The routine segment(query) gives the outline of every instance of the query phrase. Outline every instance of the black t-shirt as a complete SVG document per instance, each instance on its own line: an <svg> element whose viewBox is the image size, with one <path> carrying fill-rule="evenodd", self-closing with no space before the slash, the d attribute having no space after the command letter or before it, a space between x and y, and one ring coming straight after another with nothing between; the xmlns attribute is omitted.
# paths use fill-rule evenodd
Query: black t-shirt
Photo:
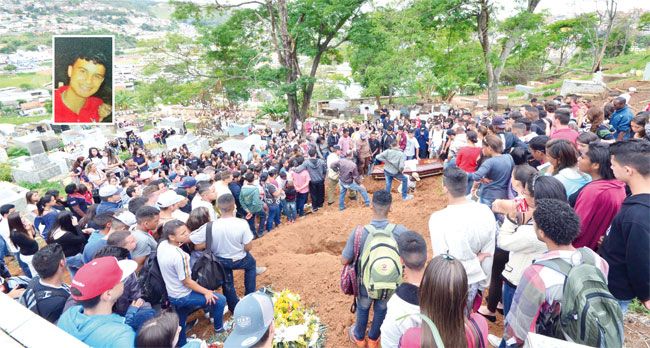
<svg viewBox="0 0 650 348"><path fill-rule="evenodd" d="M192 156L185 161L185 164L192 170L197 170L199 166L199 161L197 157L196 156Z"/></svg>
<svg viewBox="0 0 650 348"><path fill-rule="evenodd" d="M28 237L28 236L21 232L15 230L10 231L10 239L13 244L19 249L21 255L30 256L28 255L33 255L39 250L38 244L35 240Z"/></svg>
<svg viewBox="0 0 650 348"><path fill-rule="evenodd" d="M22 304L33 312L52 323L56 323L61 315L63 311L66 301L70 295L69 287L65 284L58 288L45 285L40 282L40 278L36 275L31 281L25 292L22 295L19 300L21 304Z"/></svg>
<svg viewBox="0 0 650 348"><path fill-rule="evenodd" d="M85 199L80 197L68 196L67 199L67 205L73 215L79 219L82 217L73 209L74 205L79 207L81 211L85 213L87 210L88 204Z"/></svg>

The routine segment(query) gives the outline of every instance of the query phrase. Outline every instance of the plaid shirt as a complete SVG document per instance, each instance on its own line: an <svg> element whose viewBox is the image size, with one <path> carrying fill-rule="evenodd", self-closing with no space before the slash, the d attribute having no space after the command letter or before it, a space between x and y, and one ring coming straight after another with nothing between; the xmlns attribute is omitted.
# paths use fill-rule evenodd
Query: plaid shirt
<svg viewBox="0 0 650 348"><path fill-rule="evenodd" d="M565 276L549 268L536 264L527 267L516 290L511 307L506 319L505 338L508 345L521 345L525 340L528 332L535 332L538 319L553 317L560 313L560 300L562 299ZM570 262L573 254L580 255L576 252L565 250L553 250L543 254L537 261L548 260L560 258ZM607 280L608 266L607 262L595 253L588 249L593 255L597 265Z"/></svg>

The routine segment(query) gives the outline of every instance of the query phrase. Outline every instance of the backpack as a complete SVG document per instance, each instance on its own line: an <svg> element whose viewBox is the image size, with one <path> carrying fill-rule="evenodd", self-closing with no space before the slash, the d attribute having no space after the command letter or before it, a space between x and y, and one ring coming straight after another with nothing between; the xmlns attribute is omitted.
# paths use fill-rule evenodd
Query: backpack
<svg viewBox="0 0 650 348"><path fill-rule="evenodd" d="M582 262L575 266L562 259L543 260L535 263L552 269L566 276L563 287L563 295L560 304L561 311L553 329L556 337L565 340L593 347L623 347L624 334L622 325L623 315L617 300L610 294L605 277L595 265L595 258L591 251L586 248L579 248L577 251L582 255Z"/></svg>
<svg viewBox="0 0 650 348"><path fill-rule="evenodd" d="M362 283L366 288L368 295L371 299L388 299L393 293L402 280L402 266L398 250L397 243L392 234L395 224L388 224L383 230L377 229L371 225L364 226L369 233L361 256L361 266L360 271L362 278Z"/></svg>
<svg viewBox="0 0 650 348"><path fill-rule="evenodd" d="M165 284L157 258L157 250L154 250L147 258L138 276L138 282L142 291L142 298L153 305L162 303L166 301L168 297Z"/></svg>
<svg viewBox="0 0 650 348"><path fill-rule="evenodd" d="M225 280L225 271L223 266L219 261L217 257L211 250L212 242L212 222L208 222L206 229L206 247L202 255L196 262L192 268L192 279L194 280L203 287L210 290L215 290L222 286Z"/></svg>

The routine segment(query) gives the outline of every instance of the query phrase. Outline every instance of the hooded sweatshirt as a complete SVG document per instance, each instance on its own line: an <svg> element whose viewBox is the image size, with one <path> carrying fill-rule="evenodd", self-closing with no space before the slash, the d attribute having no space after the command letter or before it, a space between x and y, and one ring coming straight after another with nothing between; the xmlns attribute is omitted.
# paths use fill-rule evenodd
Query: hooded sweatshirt
<svg viewBox="0 0 650 348"><path fill-rule="evenodd" d="M73 336L92 347L134 347L134 343L136 335L132 328L124 323L124 318L116 314L104 315L95 315L89 316L83 313L83 307L79 305L70 308L61 315L58 322L58 327Z"/></svg>
<svg viewBox="0 0 650 348"><path fill-rule="evenodd" d="M311 183L318 183L323 182L327 172L327 167L326 163L321 159L313 158L308 159L302 164L295 169L296 172L300 172L305 169L308 171Z"/></svg>
<svg viewBox="0 0 650 348"><path fill-rule="evenodd" d="M404 169L406 156L404 152L398 150L393 148L390 148L377 155L376 159L380 161L384 162L384 170L388 173L394 175L401 173Z"/></svg>
<svg viewBox="0 0 650 348"><path fill-rule="evenodd" d="M609 263L608 286L613 296L620 300L630 300L636 296L642 301L650 300L650 254L647 249L650 244L650 194L638 194L625 198L619 212L612 221L611 227L599 249L599 254Z"/></svg>
<svg viewBox="0 0 650 348"><path fill-rule="evenodd" d="M580 219L580 233L572 243L575 248L587 247L593 250L598 249L598 241L605 233L614 218L619 211L626 196L624 183L617 180L597 180L589 183L580 191L574 208L576 213Z"/></svg>
<svg viewBox="0 0 650 348"><path fill-rule="evenodd" d="M240 201L242 208L249 212L253 213L257 213L263 209L263 203L260 197L260 193L258 187L253 185L246 184L242 186L240 193Z"/></svg>

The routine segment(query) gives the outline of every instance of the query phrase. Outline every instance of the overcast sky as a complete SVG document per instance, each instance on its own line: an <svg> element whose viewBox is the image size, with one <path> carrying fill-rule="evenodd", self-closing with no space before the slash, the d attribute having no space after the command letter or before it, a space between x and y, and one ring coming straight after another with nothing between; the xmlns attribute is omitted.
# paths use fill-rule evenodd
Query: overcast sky
<svg viewBox="0 0 650 348"><path fill-rule="evenodd" d="M565 15L568 17L572 17L578 14L589 12L594 12L597 8L604 11L606 0L541 0L537 8L537 12L546 9L554 16L560 16ZM650 11L650 0L618 0L618 11L625 12L636 9L644 11ZM526 0L493 0L502 8L497 15L501 18L508 17L513 14L517 5L525 4ZM391 3L402 3L406 0L373 0L376 5L383 5ZM220 2L226 4L234 4L243 2L246 0L221 0ZM203 4L210 3L214 3L214 0L190 0L190 1ZM168 0L159 0L163 2Z"/></svg>

